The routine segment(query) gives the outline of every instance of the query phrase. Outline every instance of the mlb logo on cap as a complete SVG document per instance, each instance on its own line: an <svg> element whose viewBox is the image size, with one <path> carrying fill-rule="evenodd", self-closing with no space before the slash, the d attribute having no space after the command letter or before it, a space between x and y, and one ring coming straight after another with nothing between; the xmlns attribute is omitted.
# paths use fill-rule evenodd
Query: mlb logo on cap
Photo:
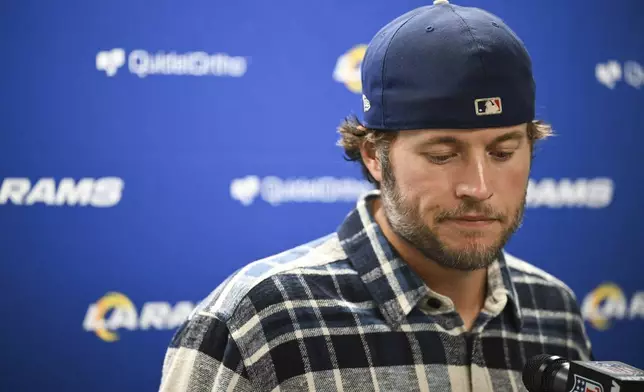
<svg viewBox="0 0 644 392"><path fill-rule="evenodd" d="M501 114L502 112L502 105L500 97L494 97L492 98L484 98L475 100L475 110L477 115L480 116L488 115Z"/></svg>

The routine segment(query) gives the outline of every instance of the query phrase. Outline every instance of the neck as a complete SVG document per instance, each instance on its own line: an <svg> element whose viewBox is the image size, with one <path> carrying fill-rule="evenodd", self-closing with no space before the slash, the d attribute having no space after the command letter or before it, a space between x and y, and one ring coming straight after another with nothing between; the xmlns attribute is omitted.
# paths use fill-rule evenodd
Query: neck
<svg viewBox="0 0 644 392"><path fill-rule="evenodd" d="M380 200L376 199L372 204L374 218L381 228L385 236L407 264L417 273L430 289L451 299L457 311L461 316L467 328L471 327L473 321L483 307L486 295L487 285L487 268L470 271L464 271L451 268L447 268L428 258L418 250L394 232L385 216Z"/></svg>

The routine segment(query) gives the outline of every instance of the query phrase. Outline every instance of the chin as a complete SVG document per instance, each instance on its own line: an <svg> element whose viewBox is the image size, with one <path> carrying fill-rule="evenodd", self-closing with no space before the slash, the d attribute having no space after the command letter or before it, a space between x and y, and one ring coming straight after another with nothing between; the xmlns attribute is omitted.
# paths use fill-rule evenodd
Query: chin
<svg viewBox="0 0 644 392"><path fill-rule="evenodd" d="M481 250L494 248L498 246L500 239L497 235L492 236L478 233L475 233L475 235L466 237L461 236L457 239L452 240L445 238L441 238L441 242L447 247L453 250L460 251L470 251L474 249Z"/></svg>

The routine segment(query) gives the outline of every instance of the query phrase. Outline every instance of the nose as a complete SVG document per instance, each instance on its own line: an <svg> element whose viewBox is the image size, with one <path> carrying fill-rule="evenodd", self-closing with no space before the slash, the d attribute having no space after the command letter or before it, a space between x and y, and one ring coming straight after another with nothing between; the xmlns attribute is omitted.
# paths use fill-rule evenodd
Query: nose
<svg viewBox="0 0 644 392"><path fill-rule="evenodd" d="M492 197L493 193L489 183L489 175L485 157L480 157L473 157L465 162L465 166L463 170L463 175L457 184L456 189L456 196L459 198L468 198L480 201L486 200Z"/></svg>

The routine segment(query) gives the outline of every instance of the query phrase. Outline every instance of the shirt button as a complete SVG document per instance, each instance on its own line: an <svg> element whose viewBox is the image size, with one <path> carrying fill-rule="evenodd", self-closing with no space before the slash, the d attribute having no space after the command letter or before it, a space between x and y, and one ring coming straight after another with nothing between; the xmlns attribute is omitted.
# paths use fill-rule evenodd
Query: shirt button
<svg viewBox="0 0 644 392"><path fill-rule="evenodd" d="M427 305L431 308L435 309L439 309L442 305L441 301L439 299L435 298L431 298L427 300Z"/></svg>

